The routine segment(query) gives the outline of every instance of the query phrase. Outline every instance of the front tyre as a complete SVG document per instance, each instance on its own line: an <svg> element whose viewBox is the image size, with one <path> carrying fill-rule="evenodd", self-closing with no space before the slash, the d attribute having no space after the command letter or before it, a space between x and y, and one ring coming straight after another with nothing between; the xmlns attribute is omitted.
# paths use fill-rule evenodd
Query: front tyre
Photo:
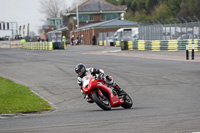
<svg viewBox="0 0 200 133"><path fill-rule="evenodd" d="M98 93L99 92L96 92L91 95L91 96L94 101L98 106L104 110L110 110L111 109L111 105L109 99L105 96L103 94L102 98Z"/></svg>
<svg viewBox="0 0 200 133"><path fill-rule="evenodd" d="M124 98L124 102L121 106L126 109L131 108L133 103L131 97L124 91L125 94L123 100Z"/></svg>

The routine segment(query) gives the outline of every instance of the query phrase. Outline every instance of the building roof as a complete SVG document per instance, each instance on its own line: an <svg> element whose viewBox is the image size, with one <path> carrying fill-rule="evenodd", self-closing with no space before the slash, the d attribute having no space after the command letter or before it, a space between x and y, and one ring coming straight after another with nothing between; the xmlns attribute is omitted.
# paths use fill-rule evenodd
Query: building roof
<svg viewBox="0 0 200 133"><path fill-rule="evenodd" d="M93 28L99 28L114 27L136 27L139 25L137 24L139 23L130 21L124 20L123 20L114 19L110 20L98 23L92 24L90 24L86 25L74 30L75 31L70 31L73 32L77 32L83 30L85 30Z"/></svg>
<svg viewBox="0 0 200 133"><path fill-rule="evenodd" d="M47 33L47 34L54 33L62 32L63 31L68 30L68 28L66 27L62 27L64 28L59 28L59 29L48 32Z"/></svg>
<svg viewBox="0 0 200 133"><path fill-rule="evenodd" d="M80 5L79 4L78 11L81 12L96 12L109 11L113 11L124 12L124 10L120 7L113 5L103 0L87 0L87 1ZM75 8L69 13L76 13L76 8Z"/></svg>

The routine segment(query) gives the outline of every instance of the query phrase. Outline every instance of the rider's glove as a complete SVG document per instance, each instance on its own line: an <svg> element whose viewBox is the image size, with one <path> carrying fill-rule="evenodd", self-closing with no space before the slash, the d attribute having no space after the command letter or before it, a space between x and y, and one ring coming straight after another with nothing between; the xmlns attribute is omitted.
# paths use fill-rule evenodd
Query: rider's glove
<svg viewBox="0 0 200 133"><path fill-rule="evenodd" d="M104 73L100 73L99 75L101 76L99 77L103 79L104 77Z"/></svg>
<svg viewBox="0 0 200 133"><path fill-rule="evenodd" d="M96 74L95 77L95 79L104 79L104 74L102 73L98 74Z"/></svg>
<svg viewBox="0 0 200 133"><path fill-rule="evenodd" d="M90 71L92 75L98 74L102 73L98 70L100 69L91 68L91 70Z"/></svg>
<svg viewBox="0 0 200 133"><path fill-rule="evenodd" d="M97 70L95 68L91 68L91 70L90 71L92 75L95 75Z"/></svg>
<svg viewBox="0 0 200 133"><path fill-rule="evenodd" d="M82 82L80 77L78 77L77 80L78 85L81 86L82 86Z"/></svg>

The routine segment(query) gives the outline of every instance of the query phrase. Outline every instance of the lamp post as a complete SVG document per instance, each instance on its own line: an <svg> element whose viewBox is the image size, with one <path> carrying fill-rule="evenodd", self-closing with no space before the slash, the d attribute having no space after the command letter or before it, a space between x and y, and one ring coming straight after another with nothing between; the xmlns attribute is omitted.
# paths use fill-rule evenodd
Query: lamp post
<svg viewBox="0 0 200 133"><path fill-rule="evenodd" d="M78 7L78 0L76 0L76 13L77 25L77 30L79 27L79 20Z"/></svg>

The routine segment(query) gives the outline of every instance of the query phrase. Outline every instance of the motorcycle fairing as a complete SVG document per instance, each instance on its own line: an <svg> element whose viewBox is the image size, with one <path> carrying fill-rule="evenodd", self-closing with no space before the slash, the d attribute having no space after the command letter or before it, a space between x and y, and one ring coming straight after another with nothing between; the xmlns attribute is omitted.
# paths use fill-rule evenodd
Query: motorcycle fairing
<svg viewBox="0 0 200 133"><path fill-rule="evenodd" d="M110 103L112 107L116 107L121 106L124 102L123 98L121 98L119 99L118 95L117 95L113 92L111 87L106 85L103 81L102 83L103 80L101 79L97 79L95 80L94 76L91 76L89 80L88 85L83 86L83 90L85 94L86 93L91 99L91 95L95 92L97 92L101 95L102 94L101 90L106 92L109 96Z"/></svg>

